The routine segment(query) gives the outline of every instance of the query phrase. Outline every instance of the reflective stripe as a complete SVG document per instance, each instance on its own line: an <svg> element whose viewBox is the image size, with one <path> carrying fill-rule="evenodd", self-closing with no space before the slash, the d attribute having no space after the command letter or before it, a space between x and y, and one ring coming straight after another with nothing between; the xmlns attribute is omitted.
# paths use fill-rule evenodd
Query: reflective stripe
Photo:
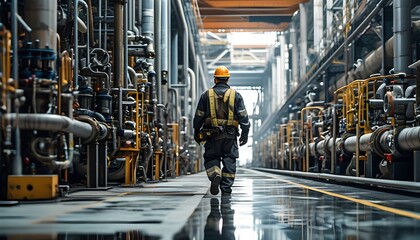
<svg viewBox="0 0 420 240"><path fill-rule="evenodd" d="M235 178L235 174L233 173L229 173L223 172L222 175L223 177L230 178L234 179Z"/></svg>
<svg viewBox="0 0 420 240"><path fill-rule="evenodd" d="M247 112L245 108L244 110L240 110L238 111L240 116L246 116L247 114Z"/></svg>
<svg viewBox="0 0 420 240"><path fill-rule="evenodd" d="M204 116L205 114L205 112L203 111L197 110L196 113L197 116Z"/></svg>
<svg viewBox="0 0 420 240"><path fill-rule="evenodd" d="M212 177L215 174L220 174L218 175L222 174L222 172L220 168L221 167L215 166L212 167L206 170L208 177Z"/></svg>

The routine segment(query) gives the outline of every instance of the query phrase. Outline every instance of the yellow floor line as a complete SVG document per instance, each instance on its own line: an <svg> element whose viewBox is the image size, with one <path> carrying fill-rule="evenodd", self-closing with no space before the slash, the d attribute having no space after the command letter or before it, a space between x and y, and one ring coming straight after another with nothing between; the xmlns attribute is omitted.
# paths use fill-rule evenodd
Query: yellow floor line
<svg viewBox="0 0 420 240"><path fill-rule="evenodd" d="M287 180L279 179L280 180L287 183L303 188L318 192L335 197L348 200L354 202L358 203L375 208L388 212L399 215L415 219L420 220L420 214L412 212L394 208L380 205L378 204L373 203L367 200L358 199L351 197L319 189L305 185L297 183L292 182Z"/></svg>

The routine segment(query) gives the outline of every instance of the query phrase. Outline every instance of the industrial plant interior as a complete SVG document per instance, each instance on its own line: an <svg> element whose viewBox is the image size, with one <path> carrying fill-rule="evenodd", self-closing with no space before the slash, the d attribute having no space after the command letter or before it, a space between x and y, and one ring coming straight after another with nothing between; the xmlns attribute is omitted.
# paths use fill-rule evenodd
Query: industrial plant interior
<svg viewBox="0 0 420 240"><path fill-rule="evenodd" d="M416 94L420 81L420 1L415 0L28 0L0 0L0 240L37 239L53 240L104 239L108 240L191 239L420 239L420 95ZM239 148L231 195L211 194L212 183L204 164L205 144L196 141L193 124L200 96L215 85L215 70L224 65L230 74L228 85L243 97L251 128L247 143Z"/></svg>

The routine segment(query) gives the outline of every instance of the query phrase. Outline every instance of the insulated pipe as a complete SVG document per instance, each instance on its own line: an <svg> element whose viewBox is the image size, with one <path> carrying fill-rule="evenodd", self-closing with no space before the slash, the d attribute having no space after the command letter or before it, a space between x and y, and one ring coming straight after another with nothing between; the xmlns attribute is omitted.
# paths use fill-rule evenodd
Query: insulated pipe
<svg viewBox="0 0 420 240"><path fill-rule="evenodd" d="M162 74L161 75L162 70L162 64L161 66L162 60L162 29L161 22L162 18L161 5L161 1L159 0L155 0L154 7L154 14L155 18L154 27L154 36L156 44L155 43L155 48L157 55L157 56L154 62L154 66L156 73L156 92L157 104L162 104L162 82L161 80ZM161 120L160 111L158 111L158 115L157 117L159 123Z"/></svg>
<svg viewBox="0 0 420 240"><path fill-rule="evenodd" d="M123 24L124 20L124 1L115 1L114 6L114 38L113 61L113 86L116 88L122 87L124 79L124 75L125 75L123 71L124 67L124 52L123 48L124 34L124 28Z"/></svg>
<svg viewBox="0 0 420 240"><path fill-rule="evenodd" d="M57 25L57 1L43 0L39 0L35 1L31 0L24 0L24 17L25 21L29 24L33 31L29 35L30 41L35 42L35 40L39 40L40 48L48 47L56 52L57 48L57 37L56 33ZM75 17L77 18L77 14Z"/></svg>
<svg viewBox="0 0 420 240"><path fill-rule="evenodd" d="M84 1L82 0L78 0L78 3L82 5L85 9L87 18L86 16L86 20L87 25L86 38L86 65L89 66L90 62L90 34L91 30L89 14L89 9L88 4ZM50 2L49 0L48 2Z"/></svg>
<svg viewBox="0 0 420 240"><path fill-rule="evenodd" d="M196 79L196 75L192 69L188 68L189 77L192 79L190 79L191 87L191 102L192 104L195 103L196 99L196 86L197 84ZM193 119L194 117L194 111L190 111L188 112L191 114L190 118ZM191 110L192 110L193 106L190 106ZM188 106L188 101L186 101L187 103L186 105ZM191 122L192 124L192 121Z"/></svg>
<svg viewBox="0 0 420 240"><path fill-rule="evenodd" d="M381 45L379 48L372 52L363 60L358 61L357 67L353 72L353 70L348 73L348 81L351 82L356 79L362 79L369 78L370 74L378 72L380 70L382 62L383 49ZM386 57L390 59L393 57L395 37L397 36L393 35L385 44L385 50L387 54ZM413 42L420 34L420 21L413 21L413 27L412 31L413 33L411 38ZM344 76L333 84L337 88L344 86L346 83L345 76Z"/></svg>
<svg viewBox="0 0 420 240"><path fill-rule="evenodd" d="M300 18L300 68L300 78L302 81L304 77L307 71L306 72L307 48L307 16L305 4L301 3L299 4Z"/></svg>
<svg viewBox="0 0 420 240"><path fill-rule="evenodd" d="M169 47L170 27L170 8L171 2L168 0L162 0L161 7L161 16L162 20L161 35L161 73L165 72L167 75L165 76L167 81L169 78L169 59L170 61L169 55L170 51ZM168 86L162 82L161 93L161 101L164 105L168 103ZM163 78L163 74L162 73L161 78Z"/></svg>
<svg viewBox="0 0 420 240"><path fill-rule="evenodd" d="M17 20L18 8L17 0L12 0L11 5L11 16L12 44L11 42L12 48L12 70L11 74L14 81L15 87L17 90L18 86L18 77L19 79L18 70L18 24ZM21 175L23 170L22 163L20 143L21 139L20 138L20 131L18 123L15 130L15 140L16 154L13 163L12 169L12 173L16 175ZM3 126L7 129L11 129L11 124L8 123L7 126ZM11 112L10 108L6 108L6 112ZM10 134L6 139L11 139L11 131ZM18 111L20 107L16 106L16 110ZM19 99L16 99L16 102L19 103ZM7 104L11 104L9 100ZM3 71L7 71L4 68ZM19 113L17 111L16 115Z"/></svg>
<svg viewBox="0 0 420 240"><path fill-rule="evenodd" d="M76 120L70 118L65 116L50 114L24 114L20 113L18 117L18 122L21 129L32 130L57 131L72 133L79 137L84 138L92 138L96 133L90 124ZM4 114L4 119L8 121L16 121L16 114Z"/></svg>
<svg viewBox="0 0 420 240"><path fill-rule="evenodd" d="M153 37L154 25L154 9L153 11L154 5L153 7L154 2L151 0L143 0L142 3L142 29L142 35Z"/></svg>
<svg viewBox="0 0 420 240"><path fill-rule="evenodd" d="M176 0L176 5L180 18L183 28L183 76L184 78L188 78L188 73L189 57L189 53L188 48L189 50L189 45L188 40L189 42L188 26L185 15L181 0Z"/></svg>
<svg viewBox="0 0 420 240"><path fill-rule="evenodd" d="M139 32L139 34L142 34L142 15L143 13L142 8L143 10L142 4L142 0L136 0L137 4L136 5L136 21L137 19L136 24L137 28Z"/></svg>
<svg viewBox="0 0 420 240"><path fill-rule="evenodd" d="M406 73L410 72L408 66L412 63L411 52L411 0L393 0L393 26L395 39L394 44L394 68L396 74L401 72Z"/></svg>
<svg viewBox="0 0 420 240"><path fill-rule="evenodd" d="M324 13L323 10L323 0L314 0L313 5L313 13L314 37L314 44L315 50L318 54L323 47L321 47L321 42L323 38L324 29L323 20Z"/></svg>
<svg viewBox="0 0 420 240"><path fill-rule="evenodd" d="M128 46L128 21L128 15L129 9L128 9L126 4L126 0L124 0L123 5L123 46ZM123 67L123 71L122 73L124 77L123 82L123 86L124 88L128 88L128 78L127 74L128 70L128 47L123 47L123 61L122 63Z"/></svg>
<svg viewBox="0 0 420 240"><path fill-rule="evenodd" d="M358 140L356 136L353 136L349 137L344 140L343 147L346 152L352 153L356 153L356 144ZM373 133L367 133L369 134L362 135L359 140L359 150L363 152L366 152L369 148L370 138L372 134Z"/></svg>
<svg viewBox="0 0 420 240"><path fill-rule="evenodd" d="M407 128L403 129L398 135L397 139L396 139L399 148L404 151L409 151L420 150L420 127L418 126L419 127Z"/></svg>
<svg viewBox="0 0 420 240"><path fill-rule="evenodd" d="M178 82L178 37L179 39L178 34L177 32L173 32L171 38L171 50L170 48L171 54L171 71L170 78L169 83L170 81L170 86L171 88L173 84L177 84Z"/></svg>
<svg viewBox="0 0 420 240"><path fill-rule="evenodd" d="M291 24L290 33L290 39L292 46L292 78L291 89L294 89L295 86L297 86L298 78L299 78L298 65L299 67L298 61L298 57L297 38L297 31L294 23Z"/></svg>

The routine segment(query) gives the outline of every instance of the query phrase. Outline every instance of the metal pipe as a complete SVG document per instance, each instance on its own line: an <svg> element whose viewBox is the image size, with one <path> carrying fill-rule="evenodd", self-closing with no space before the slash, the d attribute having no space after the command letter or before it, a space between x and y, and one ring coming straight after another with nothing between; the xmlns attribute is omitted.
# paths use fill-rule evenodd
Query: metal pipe
<svg viewBox="0 0 420 240"><path fill-rule="evenodd" d="M57 1L43 0L34 1L28 0L24 0L24 15L25 21L29 24L33 31L29 35L30 41L35 42L35 40L39 40L39 44L40 48L48 47L56 52L57 50L57 37L56 33L57 25ZM12 18L16 18L15 14L11 14ZM16 15L18 13L16 10Z"/></svg>
<svg viewBox="0 0 420 240"><path fill-rule="evenodd" d="M369 148L370 136L371 138L372 133L367 133L369 134L362 135L359 140L358 140L356 136L352 136L345 139L343 144L343 148L344 148L346 152L352 153L356 153L356 146L358 141L359 143L359 150L363 152L366 152Z"/></svg>
<svg viewBox="0 0 420 240"><path fill-rule="evenodd" d="M170 102L174 103L175 109L174 113L175 113L173 121L178 122L179 118L179 117L181 114L179 108L180 105L178 103L178 99L179 99L177 90L173 88L169 88L168 90L170 94L171 92L173 95L174 100Z"/></svg>
<svg viewBox="0 0 420 240"><path fill-rule="evenodd" d="M155 48L157 55L156 59L154 61L154 65L156 73L156 92L157 104L162 104L162 84L161 77L162 65L161 67L162 60L161 55L162 57L162 28L161 23L162 25L161 19L162 15L161 10L161 1L159 0L155 0L154 7L154 14L155 18L154 27L154 36L156 44L155 43ZM157 117L159 123L161 120L160 111L158 111L158 115Z"/></svg>
<svg viewBox="0 0 420 240"><path fill-rule="evenodd" d="M298 56L297 39L297 35L296 28L294 23L291 24L290 33L290 41L292 45L292 78L291 89L294 89L295 86L297 86L298 78L299 78L298 65L299 67L298 60Z"/></svg>
<svg viewBox="0 0 420 240"><path fill-rule="evenodd" d="M73 34L74 36L74 70L73 68L74 74L74 82L73 80L74 85L74 89L77 89L78 87L78 66L79 62L78 43L78 4L79 0L74 0L73 10L74 20L73 24L74 30Z"/></svg>
<svg viewBox="0 0 420 240"><path fill-rule="evenodd" d="M127 69L128 69L128 73L130 77L134 89L137 89L137 86L138 76L136 72L133 68L128 66Z"/></svg>
<svg viewBox="0 0 420 240"><path fill-rule="evenodd" d="M300 20L300 81L301 81L305 80L303 79L307 71L306 67L307 53L307 16L305 4L301 3L299 4Z"/></svg>
<svg viewBox="0 0 420 240"><path fill-rule="evenodd" d="M196 75L192 69L190 68L188 68L188 72L191 79L190 78L191 88L190 86L191 92L191 102L192 104L195 103L197 97L196 88L197 83L196 82ZM191 119L193 119L194 115L193 117L194 112L193 114L194 111L189 111L190 114L191 112ZM192 109L192 106L189 107Z"/></svg>
<svg viewBox="0 0 420 240"><path fill-rule="evenodd" d="M418 126L419 127L407 128L403 129L398 135L398 136L396 140L398 143L398 147L400 147L402 151L407 151L420 150L420 127Z"/></svg>
<svg viewBox="0 0 420 240"><path fill-rule="evenodd" d="M124 67L124 52L123 48L124 34L124 28L123 24L124 20L124 14L123 12L124 8L123 1L115 1L114 6L114 40L113 63L113 72L114 82L113 86L116 88L122 87L125 75L123 71Z"/></svg>
<svg viewBox="0 0 420 240"><path fill-rule="evenodd" d="M170 52L169 47L170 47L169 43L170 31L170 8L171 2L168 0L162 0L161 7L161 18L162 18L161 37L161 78L163 78L163 73L166 73L166 81L168 81L170 72L169 71L169 60L170 60L169 56ZM165 83L164 85L163 79L161 79L162 83L161 92L161 98L162 98L161 102L164 104L168 103L168 85Z"/></svg>
<svg viewBox="0 0 420 240"><path fill-rule="evenodd" d="M15 83L15 88L19 87L18 86L18 29L18 24L17 17L18 11L17 0L12 0L11 5L11 26L12 44L11 42L12 48L12 77ZM15 131L15 139L16 153L15 158L13 162L13 167L12 173L16 175L21 175L23 170L22 168L22 164L20 144L20 132L18 124ZM10 101L8 101L6 110L10 111L9 105L11 105ZM11 126L9 124L6 128L11 130ZM10 133L10 140L11 138L11 131ZM7 71L5 68L3 71ZM19 110L18 106L16 109Z"/></svg>
<svg viewBox="0 0 420 240"><path fill-rule="evenodd" d="M324 15L323 8L323 0L314 0L313 5L313 13L314 35L314 44L315 50L318 54L323 47L321 45L323 37L324 30L323 19Z"/></svg>
<svg viewBox="0 0 420 240"><path fill-rule="evenodd" d="M86 11L86 21L87 25L86 38L86 65L89 66L90 62L90 42L89 44L90 38L90 32L91 30L89 14L89 8L87 3L83 0L79 0L79 4L82 4ZM50 2L49 0L48 2Z"/></svg>
<svg viewBox="0 0 420 240"><path fill-rule="evenodd" d="M184 12L184 11L181 0L176 0L176 5L183 29L183 77L184 79L188 78L188 74L189 56L189 45L188 40L189 42L188 31L188 26Z"/></svg>
<svg viewBox="0 0 420 240"><path fill-rule="evenodd" d="M90 138L96 133L90 124L76 120L70 118L65 116L49 114L24 114L20 113L18 117L14 114L7 114L3 115L5 120L15 122L17 118L21 129L30 130L58 131L72 133L79 137L84 138Z"/></svg>
<svg viewBox="0 0 420 240"><path fill-rule="evenodd" d="M175 32L172 34L171 41L171 50L170 48L171 54L171 65L170 78L169 82L171 88L173 84L177 84L178 82L178 34L179 33Z"/></svg>
<svg viewBox="0 0 420 240"><path fill-rule="evenodd" d="M397 73L403 72L406 73L410 72L408 66L412 63L411 42L411 0L394 0L393 3L393 27L395 39L394 44L394 72Z"/></svg>
<svg viewBox="0 0 420 240"><path fill-rule="evenodd" d="M154 25L154 13L153 6L154 2L151 0L143 0L142 3L142 29L142 35L153 37Z"/></svg>
<svg viewBox="0 0 420 240"><path fill-rule="evenodd" d="M124 42L123 49L123 63L122 61L123 69L123 73L122 73L124 76L123 82L123 86L124 88L128 88L128 78L127 74L128 70L128 47L124 47L124 46L128 46L128 14L129 10L126 5L127 2L125 0L123 3L123 44Z"/></svg>

